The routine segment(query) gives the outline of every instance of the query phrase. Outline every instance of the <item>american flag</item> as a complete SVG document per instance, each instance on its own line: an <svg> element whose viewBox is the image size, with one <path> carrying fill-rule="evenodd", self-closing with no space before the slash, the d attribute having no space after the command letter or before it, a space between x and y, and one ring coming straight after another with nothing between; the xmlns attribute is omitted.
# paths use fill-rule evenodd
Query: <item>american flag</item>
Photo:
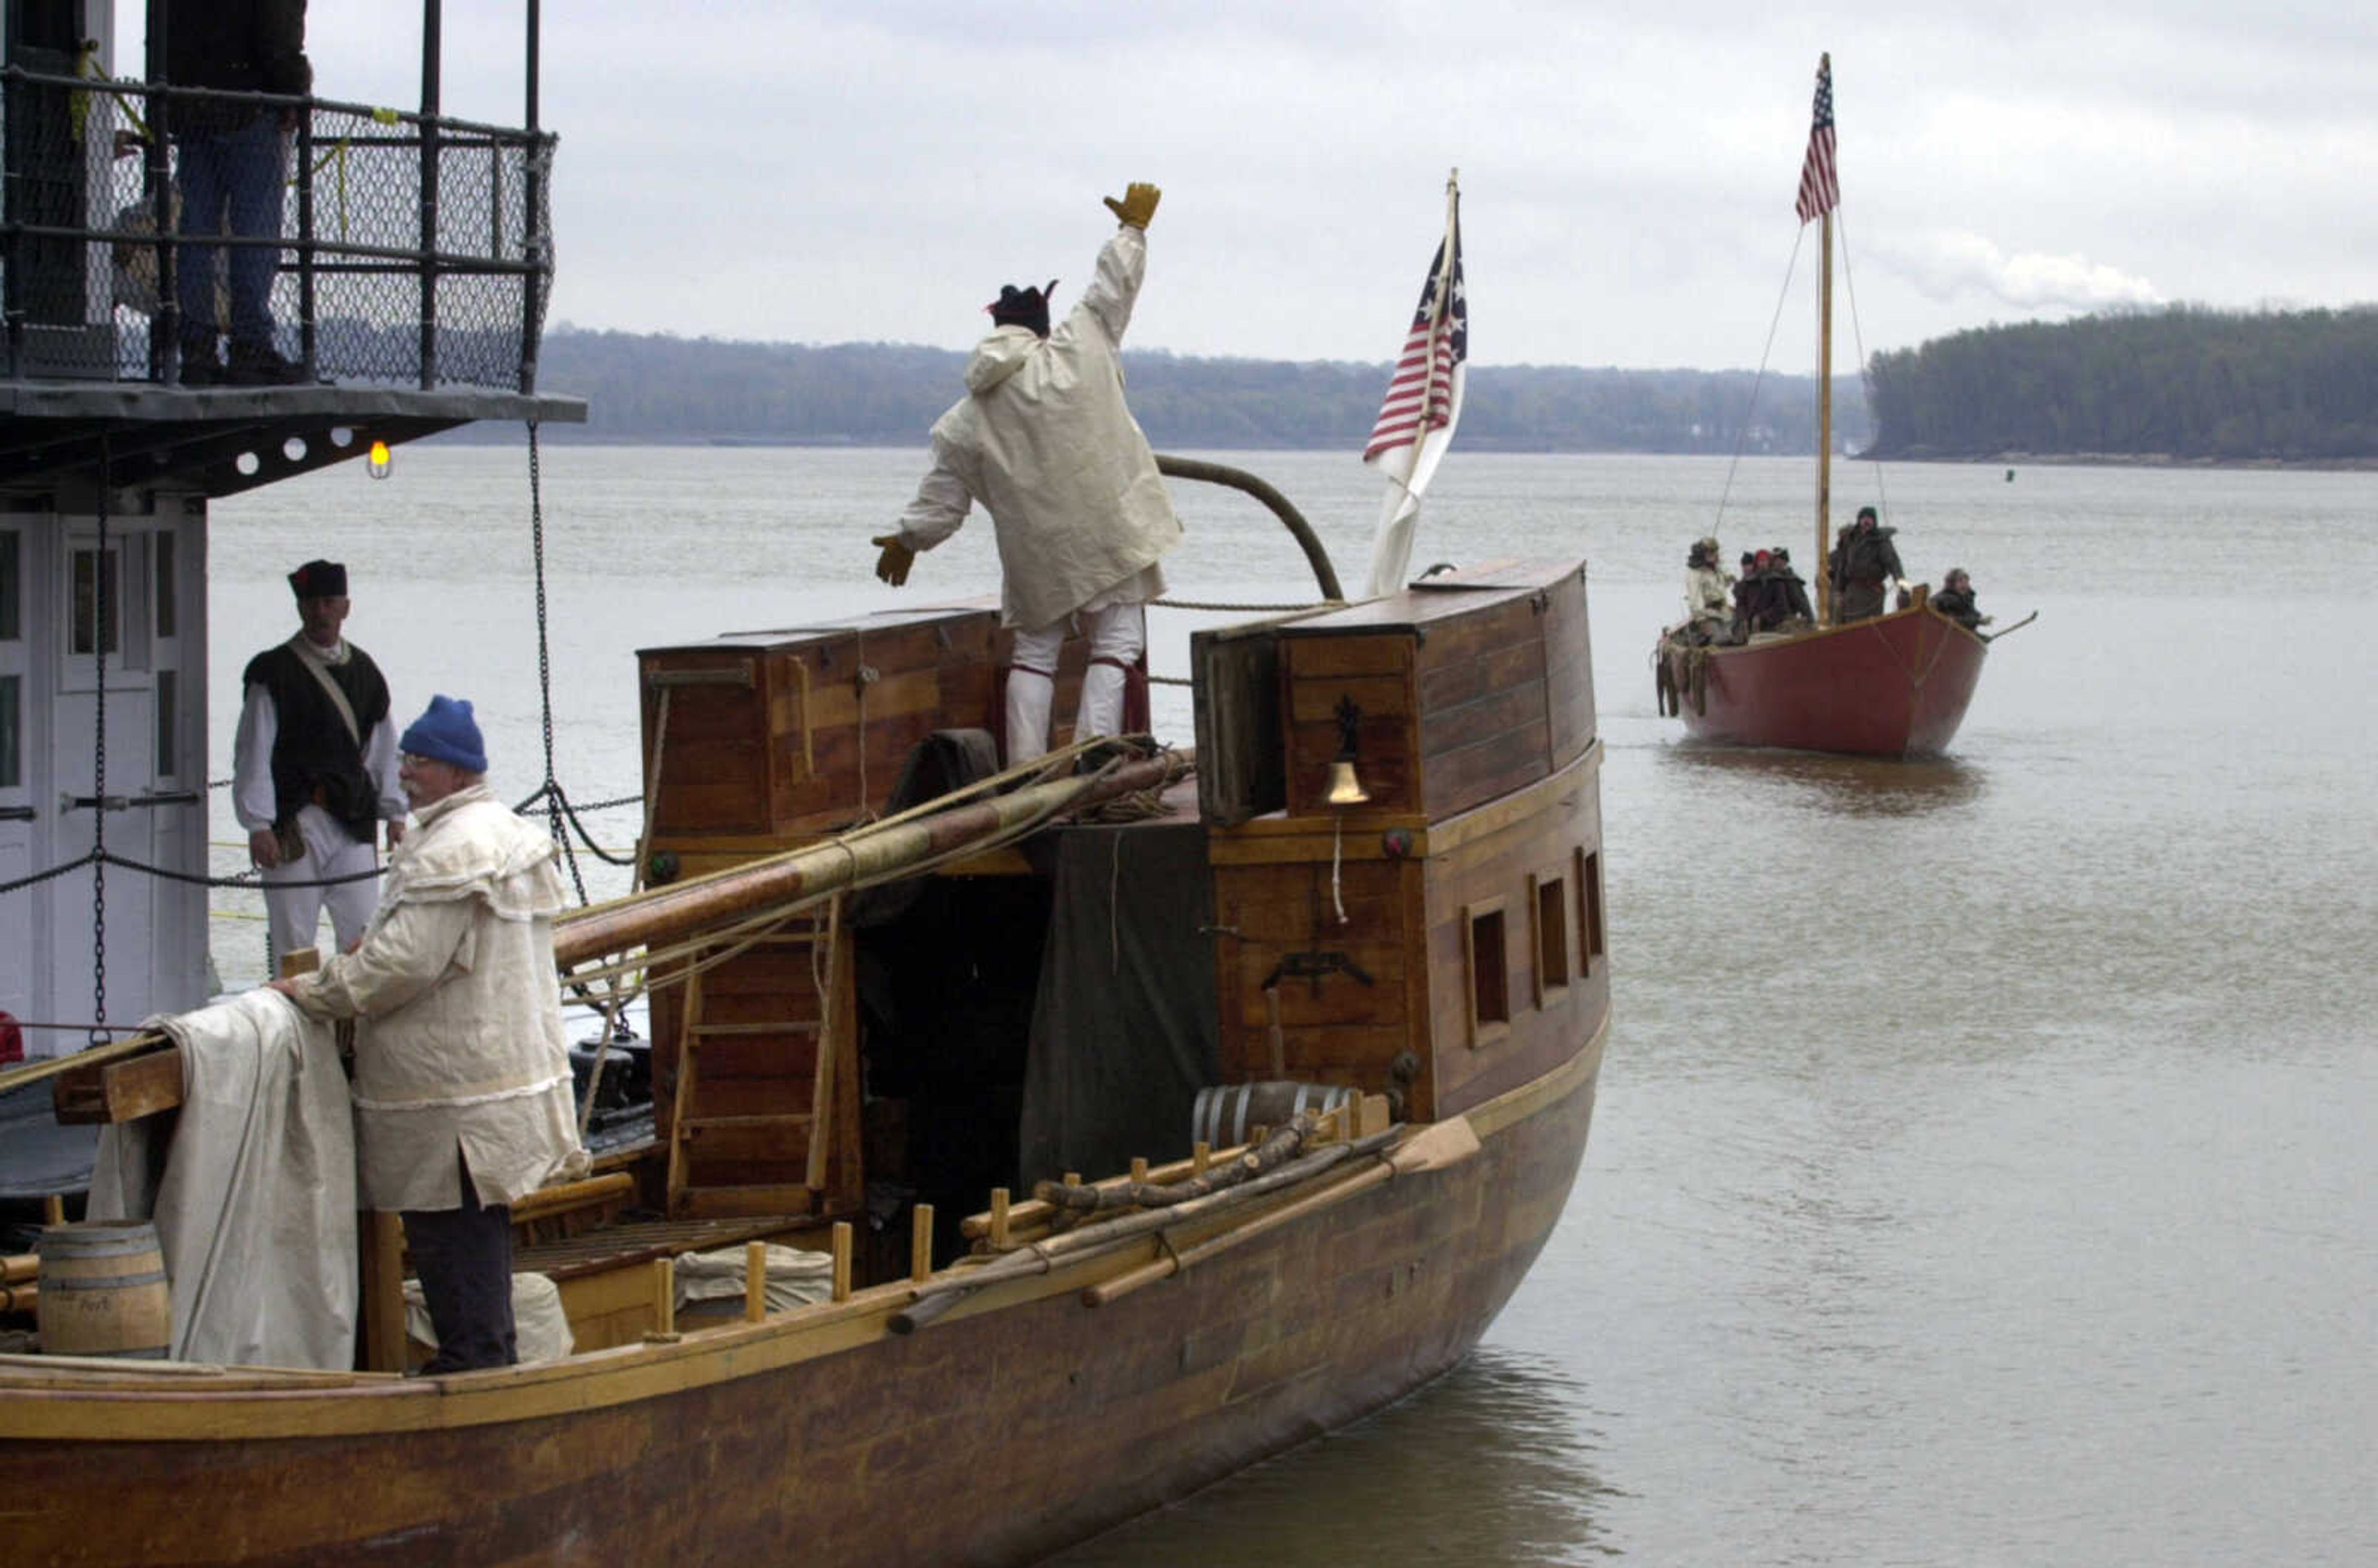
<svg viewBox="0 0 2378 1568"><path fill-rule="evenodd" d="M1414 444L1424 431L1446 427L1459 413L1459 390L1456 377L1467 355L1467 308L1458 222L1432 257L1428 277L1384 401L1366 445L1363 461L1374 462L1383 454ZM1447 246L1451 251L1451 267L1446 265Z"/></svg>
<svg viewBox="0 0 2378 1568"><path fill-rule="evenodd" d="M1816 84L1811 132L1800 179L1796 211L1803 224L1837 207L1840 197L1835 154L1835 134L1829 54L1821 56Z"/></svg>

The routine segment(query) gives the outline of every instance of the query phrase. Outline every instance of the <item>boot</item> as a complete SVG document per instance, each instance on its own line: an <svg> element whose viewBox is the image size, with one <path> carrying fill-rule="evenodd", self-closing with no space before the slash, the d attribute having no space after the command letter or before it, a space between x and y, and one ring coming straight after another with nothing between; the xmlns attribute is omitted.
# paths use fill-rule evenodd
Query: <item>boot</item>
<svg viewBox="0 0 2378 1568"><path fill-rule="evenodd" d="M222 384L225 374L218 359L218 335L211 329L185 329L179 338L181 366L179 376L181 385L186 388L205 388Z"/></svg>
<svg viewBox="0 0 2378 1568"><path fill-rule="evenodd" d="M229 385L252 387L302 384L307 379L301 366L282 357L269 341L234 339L229 349L229 366L222 379Z"/></svg>

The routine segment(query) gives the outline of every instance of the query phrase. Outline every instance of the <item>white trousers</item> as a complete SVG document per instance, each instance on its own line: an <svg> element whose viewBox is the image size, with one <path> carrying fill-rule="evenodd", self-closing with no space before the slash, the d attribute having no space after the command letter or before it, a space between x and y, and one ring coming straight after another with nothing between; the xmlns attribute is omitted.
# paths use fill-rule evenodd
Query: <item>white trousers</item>
<svg viewBox="0 0 2378 1568"><path fill-rule="evenodd" d="M361 936L377 908L380 888L378 878L368 878L328 887L283 886L275 884L324 880L374 870L378 863L374 843L351 841L335 826L326 832L303 820L305 814L318 813L319 808L306 807L299 823L308 852L294 861L261 871L274 964L290 953L316 948L320 914L328 905L338 952Z"/></svg>
<svg viewBox="0 0 2378 1568"><path fill-rule="evenodd" d="M1080 612L1087 626L1090 661L1084 680L1075 732L1075 741L1120 733L1128 667L1145 652L1145 606L1136 602ZM1007 763L1011 766L1038 758L1048 750L1054 694L1054 676L1070 620L1062 619L1040 630L1016 633L1006 696Z"/></svg>

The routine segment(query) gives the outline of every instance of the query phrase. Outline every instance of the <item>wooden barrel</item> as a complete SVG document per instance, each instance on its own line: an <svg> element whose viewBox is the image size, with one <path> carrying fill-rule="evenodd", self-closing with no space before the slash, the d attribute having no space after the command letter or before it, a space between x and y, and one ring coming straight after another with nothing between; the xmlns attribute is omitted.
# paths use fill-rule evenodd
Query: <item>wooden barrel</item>
<svg viewBox="0 0 2378 1568"><path fill-rule="evenodd" d="M1280 1128L1302 1111L1327 1112L1339 1108L1353 1092L1345 1086L1331 1086L1280 1081L1209 1087L1199 1090L1193 1106L1193 1137L1219 1149L1243 1143L1255 1127Z"/></svg>
<svg viewBox="0 0 2378 1568"><path fill-rule="evenodd" d="M48 1227L41 1236L37 1322L43 1352L50 1354L165 1359L172 1344L172 1315L168 1282L155 1228L147 1221L85 1222Z"/></svg>

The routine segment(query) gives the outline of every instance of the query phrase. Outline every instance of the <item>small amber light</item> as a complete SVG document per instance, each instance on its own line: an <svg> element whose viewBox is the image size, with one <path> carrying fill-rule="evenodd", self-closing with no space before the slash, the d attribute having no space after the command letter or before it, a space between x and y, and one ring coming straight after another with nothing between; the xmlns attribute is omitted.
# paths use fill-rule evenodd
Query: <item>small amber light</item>
<svg viewBox="0 0 2378 1568"><path fill-rule="evenodd" d="M389 474L390 467L390 452L386 441L375 439L369 449L366 461L368 473L375 479L385 479Z"/></svg>

